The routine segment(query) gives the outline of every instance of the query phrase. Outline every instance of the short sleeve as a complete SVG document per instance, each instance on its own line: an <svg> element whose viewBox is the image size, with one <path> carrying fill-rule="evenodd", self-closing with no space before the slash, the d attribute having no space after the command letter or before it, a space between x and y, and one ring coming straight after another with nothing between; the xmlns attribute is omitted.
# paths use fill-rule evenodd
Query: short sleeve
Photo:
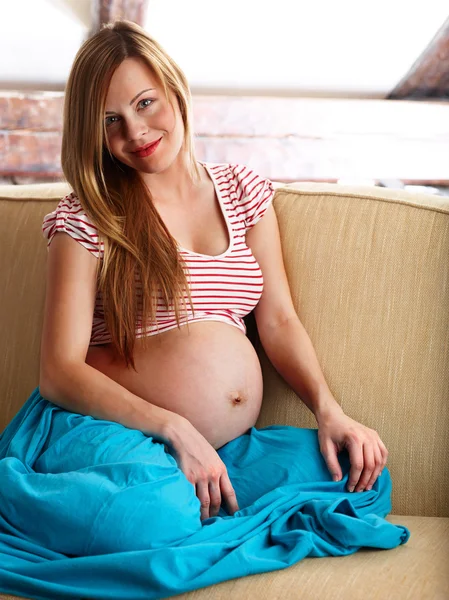
<svg viewBox="0 0 449 600"><path fill-rule="evenodd" d="M47 246L47 250L54 236L58 232L64 232L68 234L89 251L97 258L103 258L104 248L103 243L99 241L98 230L92 223L82 207L76 195L72 193L60 200L55 210L44 217L42 227L43 236L48 240Z"/></svg>
<svg viewBox="0 0 449 600"><path fill-rule="evenodd" d="M249 168L239 165L233 165L233 170L237 180L237 188L236 190L239 208L243 210L246 229L250 229L261 219L272 202L274 195L274 188L272 182L268 179L261 177Z"/></svg>

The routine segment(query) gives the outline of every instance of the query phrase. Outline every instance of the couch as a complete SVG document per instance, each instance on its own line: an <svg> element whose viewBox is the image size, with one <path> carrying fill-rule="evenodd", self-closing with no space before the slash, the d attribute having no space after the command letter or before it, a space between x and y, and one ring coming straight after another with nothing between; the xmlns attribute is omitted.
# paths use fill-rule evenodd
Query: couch
<svg viewBox="0 0 449 600"><path fill-rule="evenodd" d="M308 559L284 570L237 579L178 596L191 600L255 599L384 600L448 600L449 594L449 198L369 187L356 187L319 183L277 184L274 204L280 226L285 264L296 309L313 342L329 386L347 414L378 431L390 452L388 464L393 480L392 513L388 518L409 528L412 536L406 545L387 551L362 550L348 557ZM46 244L41 232L42 219L69 190L65 183L0 187L0 299L0 372L1 388L0 432L5 427L39 382L40 339L45 290ZM259 344L254 320L248 319L248 333L260 356L264 379L264 400L257 426L262 427L274 423L315 428L313 416L272 367Z"/></svg>

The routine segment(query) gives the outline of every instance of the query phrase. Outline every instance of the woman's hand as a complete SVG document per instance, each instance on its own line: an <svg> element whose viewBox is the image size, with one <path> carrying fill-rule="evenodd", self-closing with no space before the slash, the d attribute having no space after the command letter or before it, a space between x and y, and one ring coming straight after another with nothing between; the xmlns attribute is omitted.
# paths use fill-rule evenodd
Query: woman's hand
<svg viewBox="0 0 449 600"><path fill-rule="evenodd" d="M201 520L217 516L221 506L222 498L226 502L228 513L232 515L239 510L235 492L228 475L226 467L216 451L203 435L185 418L177 414L170 422L170 428L166 437L175 452L175 458L179 467L195 488L195 492L201 504Z"/></svg>
<svg viewBox="0 0 449 600"><path fill-rule="evenodd" d="M336 454L346 447L348 451L351 466L349 475L348 490L357 492L365 490L370 490L387 462L388 451L376 431L365 426L345 415L339 406L337 410L331 411L324 416L317 417L318 425L318 435L321 452L335 481L342 479L342 472Z"/></svg>

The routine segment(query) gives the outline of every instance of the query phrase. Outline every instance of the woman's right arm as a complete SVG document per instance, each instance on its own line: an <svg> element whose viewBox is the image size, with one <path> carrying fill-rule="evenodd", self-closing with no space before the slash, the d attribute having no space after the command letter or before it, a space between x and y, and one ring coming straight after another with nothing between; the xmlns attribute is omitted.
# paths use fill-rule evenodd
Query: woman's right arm
<svg viewBox="0 0 449 600"><path fill-rule="evenodd" d="M90 340L96 292L96 269L98 259L66 233L60 232L55 234L49 247L47 265L47 280L40 362L40 393L44 398L69 411L119 423L127 427L170 441L172 425L182 419L180 415L147 402L85 362Z"/></svg>
<svg viewBox="0 0 449 600"><path fill-rule="evenodd" d="M215 450L187 419L176 413L154 405L135 395L109 377L85 362L90 341L96 292L96 274L97 258L65 232L59 232L54 235L49 248L47 264L47 283L41 348L39 393L46 399L71 412L119 423L131 429L135 429L166 442L173 448L178 465L192 484L201 503L201 519L218 515L222 498L227 504L229 513L233 514L239 509L235 493L223 462Z"/></svg>

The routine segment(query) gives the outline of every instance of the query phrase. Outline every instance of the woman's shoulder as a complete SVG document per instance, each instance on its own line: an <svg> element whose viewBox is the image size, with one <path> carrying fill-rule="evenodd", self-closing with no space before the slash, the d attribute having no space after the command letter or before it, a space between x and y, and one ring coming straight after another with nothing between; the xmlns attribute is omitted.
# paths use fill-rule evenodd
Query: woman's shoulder
<svg viewBox="0 0 449 600"><path fill-rule="evenodd" d="M68 234L92 253L98 258L102 257L103 249L103 245L99 240L97 227L93 223L82 206L80 200L76 194L72 191L61 199L53 211L44 216L42 226L42 231L43 235L48 241L47 245L49 246L54 235L58 232L64 232Z"/></svg>
<svg viewBox="0 0 449 600"><path fill-rule="evenodd" d="M44 220L50 218L50 215L54 215L57 214L61 216L64 215L78 215L88 222L90 222L90 220L83 208L81 203L77 195L73 191L63 197L59 200L57 205L52 212L45 215Z"/></svg>
<svg viewBox="0 0 449 600"><path fill-rule="evenodd" d="M252 168L240 163L206 163L210 170L214 175L221 189L227 190L240 215L244 218L247 230L255 225L265 213L268 207L272 202L274 194L274 188L272 182L267 178L262 176Z"/></svg>
<svg viewBox="0 0 449 600"><path fill-rule="evenodd" d="M241 163L224 163L204 162L201 163L205 166L218 177L225 178L233 181L239 185L243 186L247 186L256 181L256 180L267 181L267 179L257 173L255 169Z"/></svg>

